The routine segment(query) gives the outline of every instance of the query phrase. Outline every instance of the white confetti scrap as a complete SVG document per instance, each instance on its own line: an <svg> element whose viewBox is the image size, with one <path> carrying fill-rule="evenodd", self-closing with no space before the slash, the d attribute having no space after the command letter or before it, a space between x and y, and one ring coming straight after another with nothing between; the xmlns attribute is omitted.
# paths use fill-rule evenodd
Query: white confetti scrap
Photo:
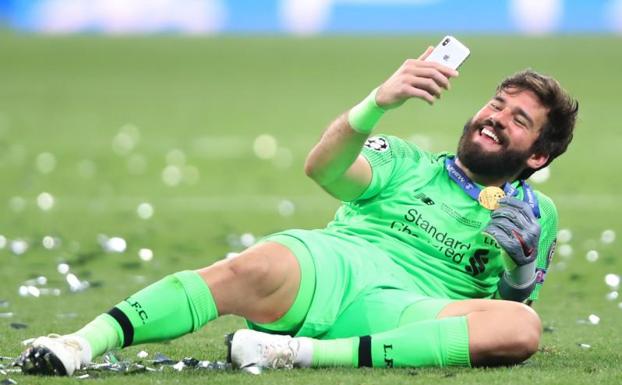
<svg viewBox="0 0 622 385"><path fill-rule="evenodd" d="M594 250L591 250L587 252L586 257L587 261L590 262L595 262L599 259L599 255L598 251Z"/></svg>
<svg viewBox="0 0 622 385"><path fill-rule="evenodd" d="M47 192L41 192L37 197L37 204L40 209L44 211L48 211L54 207L55 201L54 197L49 193Z"/></svg>
<svg viewBox="0 0 622 385"><path fill-rule="evenodd" d="M154 256L154 255L152 250L147 248L142 248L138 251L138 255L141 260L147 262L152 260Z"/></svg>
<svg viewBox="0 0 622 385"><path fill-rule="evenodd" d="M558 231L557 238L558 242L563 243L569 243L572 238L572 234L571 230L567 229L561 229Z"/></svg>
<svg viewBox="0 0 622 385"><path fill-rule="evenodd" d="M616 235L614 231L610 229L606 229L608 230L604 230L601 235L601 242L605 244L610 244L614 242L616 237Z"/></svg>
<svg viewBox="0 0 622 385"><path fill-rule="evenodd" d="M606 285L613 289L617 289L619 287L620 283L620 276L616 274L610 273L605 275L605 281Z"/></svg>
<svg viewBox="0 0 622 385"><path fill-rule="evenodd" d="M15 239L10 242L10 248L13 254L18 255L22 255L28 250L29 246L28 242L22 239Z"/></svg>
<svg viewBox="0 0 622 385"><path fill-rule="evenodd" d="M245 233L241 235L240 239L241 245L247 248L255 244L256 239L254 235L250 233Z"/></svg>
<svg viewBox="0 0 622 385"><path fill-rule="evenodd" d="M276 139L272 136L267 134L262 134L257 137L254 142L253 147L254 152L257 157L261 159L269 159L273 158L276 154L278 146Z"/></svg>
<svg viewBox="0 0 622 385"><path fill-rule="evenodd" d="M161 174L162 180L166 185L173 187L177 186L181 183L183 175L181 170L178 166L172 165L168 165L170 166L165 167Z"/></svg>
<svg viewBox="0 0 622 385"><path fill-rule="evenodd" d="M283 200L279 202L278 207L278 211L281 216L289 216L293 215L295 211L295 207L294 203L288 200Z"/></svg>
<svg viewBox="0 0 622 385"><path fill-rule="evenodd" d="M69 265L66 263L59 263L57 266L57 272L64 275L68 273L70 269Z"/></svg>
<svg viewBox="0 0 622 385"><path fill-rule="evenodd" d="M52 154L48 152L43 152L38 155L36 159L36 167L39 172L43 174L48 174L52 172L56 167L57 162L56 157Z"/></svg>
<svg viewBox="0 0 622 385"><path fill-rule="evenodd" d="M117 236L105 239L102 245L105 251L109 252L118 253L122 253L126 251L127 245L126 241L122 238Z"/></svg>
<svg viewBox="0 0 622 385"><path fill-rule="evenodd" d="M568 244L563 244L558 247L557 252L560 256L566 258L572 256L573 252L573 247Z"/></svg>
<svg viewBox="0 0 622 385"><path fill-rule="evenodd" d="M149 219L153 216L154 212L154 208L153 207L150 203L145 202L138 204L137 211L137 215L142 219Z"/></svg>
<svg viewBox="0 0 622 385"><path fill-rule="evenodd" d="M600 322L600 317L594 314L590 314L588 317L588 320L590 324L594 325L598 325Z"/></svg>

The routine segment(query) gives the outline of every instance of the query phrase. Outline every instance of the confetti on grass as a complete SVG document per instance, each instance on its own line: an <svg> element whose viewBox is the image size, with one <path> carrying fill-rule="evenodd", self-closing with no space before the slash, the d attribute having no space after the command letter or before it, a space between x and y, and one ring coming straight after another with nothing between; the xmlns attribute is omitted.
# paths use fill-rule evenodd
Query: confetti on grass
<svg viewBox="0 0 622 385"><path fill-rule="evenodd" d="M132 374L152 372L177 371L205 370L212 371L220 371L231 370L231 364L221 361L215 361L201 360L191 357L187 357L180 360L174 360L161 353L155 353L152 360L143 359L131 360L123 358L117 351L105 353L102 357L103 362L96 362L85 366L74 373L74 377L80 379L95 378L101 375L113 373L126 374ZM11 370L14 371L20 370L28 374L41 374L36 372L32 362L26 357L21 357L16 359L12 358L12 366L22 368ZM150 355L146 351L142 351L140 356Z"/></svg>
<svg viewBox="0 0 622 385"><path fill-rule="evenodd" d="M220 361L213 361L201 360L191 357L187 357L180 360L174 360L161 353L155 353L154 359L150 360L140 359L136 361L131 361L123 358L114 352L110 352L104 355L104 362L88 365L79 372L84 372L91 377L95 376L97 372L108 372L130 374L128 373L153 372L168 370L182 371L193 370L226 370L231 369L231 364ZM149 354L145 351L142 351L141 357Z"/></svg>

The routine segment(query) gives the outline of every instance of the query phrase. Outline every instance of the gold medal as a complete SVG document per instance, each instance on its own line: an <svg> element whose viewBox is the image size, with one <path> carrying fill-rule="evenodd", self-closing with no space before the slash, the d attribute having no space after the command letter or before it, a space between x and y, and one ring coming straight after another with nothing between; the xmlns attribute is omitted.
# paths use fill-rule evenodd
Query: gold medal
<svg viewBox="0 0 622 385"><path fill-rule="evenodd" d="M505 192L501 188L494 186L490 186L483 188L479 194L478 199L479 203L484 207L490 210L496 210L499 206L498 202L501 198L505 197Z"/></svg>

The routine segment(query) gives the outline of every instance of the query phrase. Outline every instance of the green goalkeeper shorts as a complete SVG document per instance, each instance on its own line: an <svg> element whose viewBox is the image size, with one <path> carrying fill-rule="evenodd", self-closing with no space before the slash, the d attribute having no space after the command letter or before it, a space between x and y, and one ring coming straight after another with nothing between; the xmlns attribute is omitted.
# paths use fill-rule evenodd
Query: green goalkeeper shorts
<svg viewBox="0 0 622 385"><path fill-rule="evenodd" d="M432 298L425 295L412 277L379 248L362 239L320 230L289 230L268 236L261 241L278 242L289 249L298 259L301 269L301 286L291 311L295 309L301 322L288 325L278 321L272 324L248 324L252 329L326 339L368 335L396 328L405 323L434 318L452 300Z"/></svg>

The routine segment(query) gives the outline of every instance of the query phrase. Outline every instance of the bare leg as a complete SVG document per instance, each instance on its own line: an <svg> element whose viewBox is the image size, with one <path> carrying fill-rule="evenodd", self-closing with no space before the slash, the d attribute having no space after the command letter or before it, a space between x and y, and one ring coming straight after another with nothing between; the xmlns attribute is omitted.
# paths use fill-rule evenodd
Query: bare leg
<svg viewBox="0 0 622 385"><path fill-rule="evenodd" d="M297 259L287 248L278 243L272 242L266 242L247 249L235 258L221 261L198 271L209 287L216 303L220 315L233 314L241 316L254 322L267 323L275 321L281 317L289 310L295 299L299 288L301 272Z"/></svg>
<svg viewBox="0 0 622 385"><path fill-rule="evenodd" d="M486 366L515 364L524 361L537 351L541 333L541 322L536 312L524 304L510 301L475 299L456 302L447 305L436 318L441 318L457 316L467 316L469 335L469 348L472 366Z"/></svg>

